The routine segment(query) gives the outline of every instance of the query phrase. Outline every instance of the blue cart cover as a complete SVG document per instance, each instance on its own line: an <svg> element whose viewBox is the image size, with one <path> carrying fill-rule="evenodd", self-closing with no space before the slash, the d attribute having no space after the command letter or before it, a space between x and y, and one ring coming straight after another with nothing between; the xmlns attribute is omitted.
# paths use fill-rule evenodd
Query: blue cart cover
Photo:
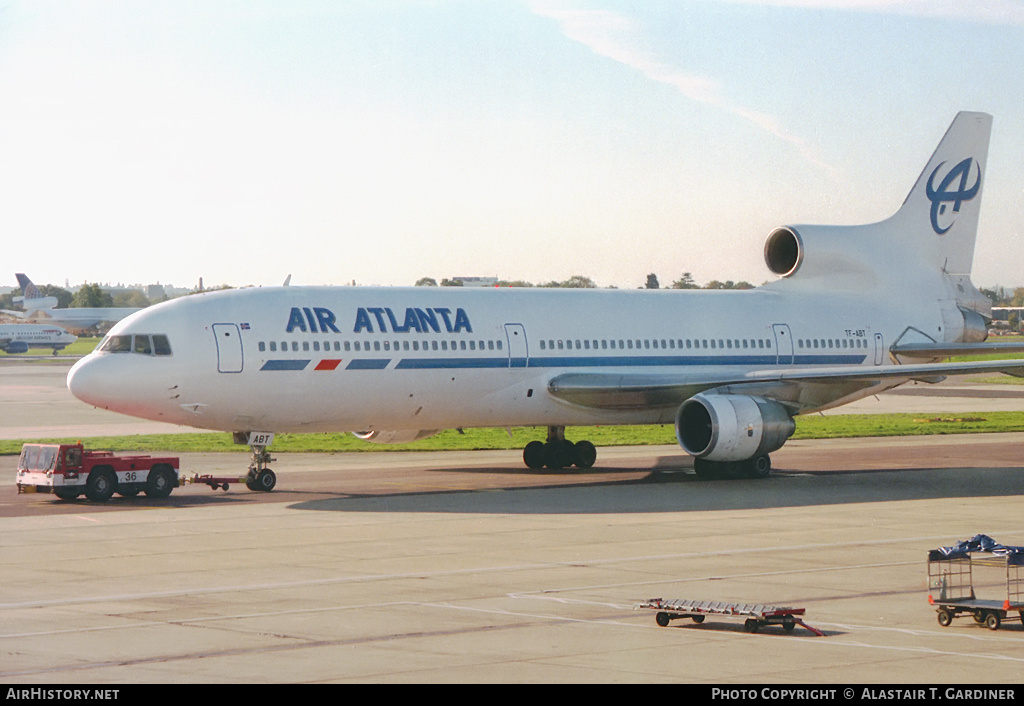
<svg viewBox="0 0 1024 706"><path fill-rule="evenodd" d="M970 540L962 541L953 546L945 547L929 551L928 561L950 560L966 558L972 553L981 552L1005 557L1008 565L1024 566L1024 547L1003 545L984 534L978 534Z"/></svg>

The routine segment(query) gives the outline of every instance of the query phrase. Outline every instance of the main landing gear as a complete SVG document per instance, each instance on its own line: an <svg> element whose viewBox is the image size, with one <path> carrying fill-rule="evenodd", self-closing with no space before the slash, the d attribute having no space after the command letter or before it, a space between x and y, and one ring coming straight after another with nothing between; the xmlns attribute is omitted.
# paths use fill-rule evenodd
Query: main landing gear
<svg viewBox="0 0 1024 706"><path fill-rule="evenodd" d="M710 461L700 458L694 458L694 470L699 479L704 480L735 479L742 478L765 478L770 474L771 468L770 458L766 453L746 460L731 462Z"/></svg>
<svg viewBox="0 0 1024 706"><path fill-rule="evenodd" d="M546 443L536 440L527 444L523 452L523 458L526 465L533 469L547 468L553 470L561 469L573 465L582 469L591 468L596 460L597 451L595 446L590 442L585 440L574 443L564 438L565 426L553 426L548 428L548 437Z"/></svg>

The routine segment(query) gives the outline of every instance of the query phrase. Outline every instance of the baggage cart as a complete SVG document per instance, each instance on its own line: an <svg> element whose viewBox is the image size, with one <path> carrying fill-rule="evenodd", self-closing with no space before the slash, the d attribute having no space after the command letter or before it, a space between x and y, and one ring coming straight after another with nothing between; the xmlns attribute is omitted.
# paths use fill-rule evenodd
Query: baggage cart
<svg viewBox="0 0 1024 706"><path fill-rule="evenodd" d="M931 550L928 555L928 602L935 607L939 624L946 628L957 616L970 615L977 624L996 630L1008 619L1024 621L1024 547L1012 547L999 544L986 535L979 534L970 540L961 542L954 546ZM998 583L1005 583L1005 594L997 598L979 598L976 593L979 569L988 573L988 577L998 577Z"/></svg>
<svg viewBox="0 0 1024 706"><path fill-rule="evenodd" d="M689 618L700 625L708 615L739 617L745 618L744 629L748 632L754 633L766 625L780 625L786 633L792 632L798 624L818 636L824 636L822 632L803 622L804 608L783 607L761 604L680 599L671 599L654 598L645 600L635 605L633 609L648 609L657 611L655 620L659 626L667 627L671 620Z"/></svg>

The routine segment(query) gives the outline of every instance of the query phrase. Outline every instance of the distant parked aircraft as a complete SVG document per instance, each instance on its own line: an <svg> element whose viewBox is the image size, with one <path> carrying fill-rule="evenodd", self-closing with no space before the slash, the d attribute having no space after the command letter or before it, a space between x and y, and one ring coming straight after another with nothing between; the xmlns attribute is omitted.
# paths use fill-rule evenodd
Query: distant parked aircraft
<svg viewBox="0 0 1024 706"><path fill-rule="evenodd" d="M102 323L115 323L141 309L139 308L117 307L91 308L71 308L63 309L57 308L57 298L43 296L34 283L22 272L16 274L24 296L14 298L14 303L22 305L23 310L2 310L2 312L27 322L38 323L46 323L77 331L88 329Z"/></svg>
<svg viewBox="0 0 1024 706"><path fill-rule="evenodd" d="M54 354L76 341L77 337L58 327L50 325L20 324L5 324L0 326L0 350L10 354L26 353L30 348L52 348Z"/></svg>

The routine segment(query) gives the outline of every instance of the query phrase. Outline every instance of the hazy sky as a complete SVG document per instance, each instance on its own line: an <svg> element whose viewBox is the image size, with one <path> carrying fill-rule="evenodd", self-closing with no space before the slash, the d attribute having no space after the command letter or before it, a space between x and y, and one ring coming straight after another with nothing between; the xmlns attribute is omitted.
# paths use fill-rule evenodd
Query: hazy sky
<svg viewBox="0 0 1024 706"><path fill-rule="evenodd" d="M774 226L789 223L855 223L882 220L897 209L958 110L982 110L995 116L973 280L981 286L1024 284L1024 3L1017 0L838 0L432 1L0 0L0 284L15 284L14 272L26 272L39 285L85 282L279 284L291 273L293 284L413 284L419 277L492 276L541 282L585 274L602 286L638 287L654 271L665 286L688 270L700 284L716 278L762 282L772 278L763 264L763 240Z"/></svg>

